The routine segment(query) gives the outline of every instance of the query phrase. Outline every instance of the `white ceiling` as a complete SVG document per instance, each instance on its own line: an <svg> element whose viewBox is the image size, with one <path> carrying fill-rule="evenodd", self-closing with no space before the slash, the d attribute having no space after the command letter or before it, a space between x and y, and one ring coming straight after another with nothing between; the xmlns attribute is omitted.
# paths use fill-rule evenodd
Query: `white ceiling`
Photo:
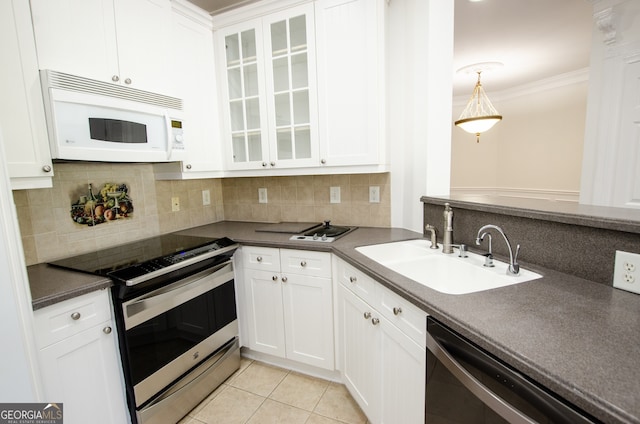
<svg viewBox="0 0 640 424"><path fill-rule="evenodd" d="M589 67L589 61L593 20L592 3L588 0L485 0L474 2L467 0L455 0L453 85L454 95L470 95L477 78L475 74L455 73L458 69L479 62L502 62L504 67L482 73L483 86L489 96L494 92Z"/></svg>
<svg viewBox="0 0 640 424"><path fill-rule="evenodd" d="M470 94L477 78L475 74L456 73L457 69L479 62L502 62L504 66L496 70L483 72L482 79L487 94L588 67L592 27L592 3L588 0L485 0L473 2L469 0L455 0L453 86L454 96ZM258 0L188 0L214 15Z"/></svg>

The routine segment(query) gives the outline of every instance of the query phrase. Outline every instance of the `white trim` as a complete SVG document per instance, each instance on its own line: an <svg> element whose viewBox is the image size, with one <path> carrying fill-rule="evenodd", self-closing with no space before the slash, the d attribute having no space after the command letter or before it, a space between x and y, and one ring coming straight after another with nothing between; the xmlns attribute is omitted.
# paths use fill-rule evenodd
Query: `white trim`
<svg viewBox="0 0 640 424"><path fill-rule="evenodd" d="M224 27L237 24L252 19L261 17L273 13L288 9L295 6L307 3L311 3L312 0L262 0L258 2L248 3L247 5L236 8L220 14L212 15L212 18L214 31Z"/></svg>
<svg viewBox="0 0 640 424"><path fill-rule="evenodd" d="M7 292L12 293L12 299L6 299L15 303L16 317L9 317L11 321L17 322L18 328L5 328L1 334L14 336L17 331L17 338L21 338L22 343L13 345L11 349L22 354L25 362L16 363L12 365L20 369L24 364L28 369L23 379L29 382L22 381L19 385L21 390L30 390L33 399L23 399L22 401L35 401L42 400L43 394L39 370L38 355L34 334L32 301L24 258L22 242L5 157L2 140L2 135L0 130L0 251L5 250L4 254L8 268L2 272L4 280L2 284L7 286L3 293L6 297ZM15 336L6 341L3 336L3 343L16 343ZM11 361L14 358L3 358L4 361ZM12 325L11 322L2 325ZM5 384L11 384L5 380ZM12 366L11 362L6 365Z"/></svg>
<svg viewBox="0 0 640 424"><path fill-rule="evenodd" d="M586 82L589 80L589 68L584 68L578 70L569 72L540 80L503 90L491 92L489 97L494 102L505 101L537 93L544 91ZM454 97L453 101L454 107L464 107L469 99L468 95Z"/></svg>
<svg viewBox="0 0 640 424"><path fill-rule="evenodd" d="M173 12L186 18L194 22L206 27L211 30L213 29L213 25L211 16L204 10L190 2L186 0L172 0L171 4Z"/></svg>
<svg viewBox="0 0 640 424"><path fill-rule="evenodd" d="M534 199L541 199L553 201L560 201L577 203L579 199L579 191L569 190L552 190L542 189L520 188L490 187L451 187L450 195L464 195L483 196Z"/></svg>

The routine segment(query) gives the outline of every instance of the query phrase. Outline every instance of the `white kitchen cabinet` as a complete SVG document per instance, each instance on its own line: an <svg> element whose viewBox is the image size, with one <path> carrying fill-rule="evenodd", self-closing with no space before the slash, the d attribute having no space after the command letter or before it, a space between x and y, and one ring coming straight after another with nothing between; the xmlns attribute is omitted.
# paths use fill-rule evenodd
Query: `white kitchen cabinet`
<svg viewBox="0 0 640 424"><path fill-rule="evenodd" d="M331 254L324 252L317 252L243 246L242 251L244 268L243 272L245 292L244 292L248 346L253 350L296 361L329 370L334 370L333 311L331 272Z"/></svg>
<svg viewBox="0 0 640 424"><path fill-rule="evenodd" d="M12 189L43 188L52 186L53 171L45 120L43 99L40 84L34 39L28 2L15 0L2 2L0 6L0 50L4 59L0 71L0 90L2 97L0 104L0 138L3 143Z"/></svg>
<svg viewBox="0 0 640 424"><path fill-rule="evenodd" d="M122 369L117 347L117 337L111 313L109 294L107 289L93 292L34 311L34 322L43 382L44 400L48 402L62 402L64 406L64 414L65 422L70 424L91 422L108 424L129 422L129 415L126 408Z"/></svg>
<svg viewBox="0 0 640 424"><path fill-rule="evenodd" d="M173 1L171 38L172 44L171 50L173 57L171 62L176 95L184 101L184 128L186 152L187 158L180 163L177 172L180 178L210 177L209 172L220 172L222 168L219 122L216 102L217 94L216 90L213 45L213 35L210 16L197 10L194 6L181 1ZM155 174L174 171L175 163L154 164Z"/></svg>
<svg viewBox="0 0 640 424"><path fill-rule="evenodd" d="M40 69L49 69L93 79L127 85L134 88L171 95L169 61L173 52L170 41L171 23L171 0L31 0L32 15Z"/></svg>
<svg viewBox="0 0 640 424"><path fill-rule="evenodd" d="M318 155L317 114L313 4L309 3L225 27L215 31L215 43L221 86L226 169L233 170L291 168L317 166L319 162Z"/></svg>
<svg viewBox="0 0 640 424"><path fill-rule="evenodd" d="M385 130L385 87L384 80L385 14L386 2L382 0L318 0L315 4L315 11L317 35L318 91L320 134L320 152L321 164L326 167L371 165L384 167L388 163Z"/></svg>
<svg viewBox="0 0 640 424"><path fill-rule="evenodd" d="M337 260L336 269L343 271L338 273L338 310L339 346L338 359L345 385L372 423L423 423L425 406L426 358L425 338L416 341L416 333L426 329L426 314L398 296L389 314L383 307L395 294L363 274L350 273L346 279L339 277L352 267L341 260ZM373 291L366 291L369 303L357 295L359 288L366 279ZM351 281L355 275L356 282Z"/></svg>

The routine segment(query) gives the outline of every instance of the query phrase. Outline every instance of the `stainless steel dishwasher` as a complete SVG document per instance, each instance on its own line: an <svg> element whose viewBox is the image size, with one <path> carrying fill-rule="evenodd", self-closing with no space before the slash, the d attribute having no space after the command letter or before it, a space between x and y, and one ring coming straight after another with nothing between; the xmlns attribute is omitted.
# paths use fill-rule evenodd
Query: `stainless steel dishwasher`
<svg viewBox="0 0 640 424"><path fill-rule="evenodd" d="M457 423L461 424L504 423L526 424L537 423L571 424L600 422L521 373L464 338L431 317L427 317L427 328L426 423Z"/></svg>

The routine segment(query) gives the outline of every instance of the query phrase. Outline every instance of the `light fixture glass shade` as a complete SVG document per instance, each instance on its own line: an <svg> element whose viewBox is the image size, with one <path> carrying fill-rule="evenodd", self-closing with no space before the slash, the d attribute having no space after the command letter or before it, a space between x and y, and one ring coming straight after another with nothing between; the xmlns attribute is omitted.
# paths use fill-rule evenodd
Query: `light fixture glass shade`
<svg viewBox="0 0 640 424"><path fill-rule="evenodd" d="M457 121L455 121L455 125L470 133L476 134L478 142L480 133L487 131L503 118L493 106L483 89L480 80L480 72L478 72L478 80L474 88L472 96Z"/></svg>

